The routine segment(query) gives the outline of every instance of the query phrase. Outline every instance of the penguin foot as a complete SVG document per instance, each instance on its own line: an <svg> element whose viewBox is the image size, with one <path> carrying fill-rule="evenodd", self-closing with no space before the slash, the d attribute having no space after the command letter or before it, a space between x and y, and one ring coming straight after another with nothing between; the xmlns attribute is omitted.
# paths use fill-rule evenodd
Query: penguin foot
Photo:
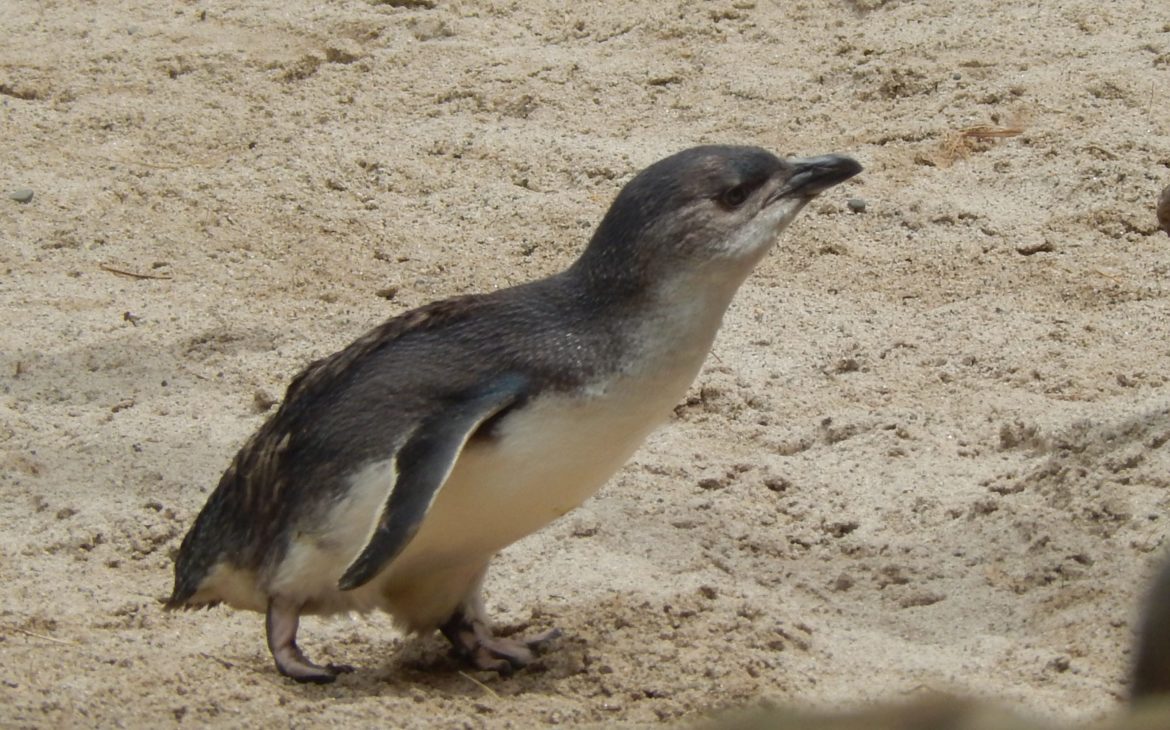
<svg viewBox="0 0 1170 730"><path fill-rule="evenodd" d="M318 665L310 661L298 647L296 641L296 634L299 623L299 608L279 599L272 599L269 604L266 619L267 641L278 671L283 675L302 683L326 684L335 681L338 674L355 671L352 666L338 664Z"/></svg>
<svg viewBox="0 0 1170 730"><path fill-rule="evenodd" d="M452 644L455 655L480 670L494 671L503 676L509 676L516 670L526 667L534 661L538 653L562 634L559 629L551 629L529 639L516 639L495 636L485 622L477 619L469 619L460 611L439 628Z"/></svg>
<svg viewBox="0 0 1170 730"><path fill-rule="evenodd" d="M277 669L281 674L301 683L326 684L334 682L339 674L354 672L354 668L348 665L336 664L318 665L308 660L294 645L291 655L274 654Z"/></svg>

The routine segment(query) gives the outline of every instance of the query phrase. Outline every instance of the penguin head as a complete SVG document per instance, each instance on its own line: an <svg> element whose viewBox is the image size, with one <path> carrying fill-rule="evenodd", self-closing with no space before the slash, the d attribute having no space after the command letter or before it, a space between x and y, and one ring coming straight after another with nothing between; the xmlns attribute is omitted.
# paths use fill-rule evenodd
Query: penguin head
<svg viewBox="0 0 1170 730"><path fill-rule="evenodd" d="M732 271L739 279L766 253L780 233L815 195L861 172L861 166L851 158L833 155L802 159L783 159L759 147L735 146L702 146L685 150L650 165L628 182L616 197L575 268L591 277L646 286L680 273Z"/></svg>

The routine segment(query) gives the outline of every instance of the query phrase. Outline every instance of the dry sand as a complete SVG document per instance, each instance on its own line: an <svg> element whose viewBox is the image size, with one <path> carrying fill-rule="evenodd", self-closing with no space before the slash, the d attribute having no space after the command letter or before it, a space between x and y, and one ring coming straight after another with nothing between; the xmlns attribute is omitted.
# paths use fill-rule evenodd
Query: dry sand
<svg viewBox="0 0 1170 730"><path fill-rule="evenodd" d="M0 352L0 725L479 726L655 722L760 698L829 709L942 688L994 699L1015 710L1065 721L1106 716L1122 698L1137 604L1170 522L1169 238L1157 228L1153 205L1170 178L1170 23L1164 0L1013 2L857 0L563 3L343 0L0 2L0 294L5 320ZM690 398L595 500L501 555L486 590L501 623L566 631L541 664L510 679L460 672L440 639L404 640L384 617L305 622L301 639L312 656L360 667L331 687L298 686L276 675L264 645L261 617L227 610L166 615L173 551L232 455L305 362L334 351L382 319L438 297L501 287L551 273L569 264L623 182L658 157L703 142L755 143L785 154L851 153L868 171L810 206L743 288ZM25 204L7 197L20 187L35 193ZM865 198L866 212L850 213L848 197Z"/></svg>

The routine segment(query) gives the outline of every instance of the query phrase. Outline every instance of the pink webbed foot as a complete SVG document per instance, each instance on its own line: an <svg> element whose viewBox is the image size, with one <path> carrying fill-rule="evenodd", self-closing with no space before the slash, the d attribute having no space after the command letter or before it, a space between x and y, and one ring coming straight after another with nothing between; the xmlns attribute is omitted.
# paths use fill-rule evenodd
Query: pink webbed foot
<svg viewBox="0 0 1170 730"><path fill-rule="evenodd" d="M269 604L266 619L267 643L278 670L282 675L292 678L297 682L323 684L334 682L338 674L354 671L352 667L338 664L318 665L309 660L296 644L296 635L299 624L299 609L279 599L272 599Z"/></svg>
<svg viewBox="0 0 1170 730"><path fill-rule="evenodd" d="M460 610L440 627L440 631L449 639L457 656L479 670L494 671L504 676L511 675L515 670L523 668L532 663L540 651L561 635L561 630L553 628L529 639L517 639L495 636L483 620L469 618Z"/></svg>

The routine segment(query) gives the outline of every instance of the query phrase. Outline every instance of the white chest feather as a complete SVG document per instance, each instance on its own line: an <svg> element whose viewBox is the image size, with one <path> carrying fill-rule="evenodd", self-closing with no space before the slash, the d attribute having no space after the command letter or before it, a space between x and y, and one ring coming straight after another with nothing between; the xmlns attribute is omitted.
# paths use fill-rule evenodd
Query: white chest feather
<svg viewBox="0 0 1170 730"><path fill-rule="evenodd" d="M490 554L552 522L588 499L625 463L653 429L667 418L675 400L649 388L639 393L604 393L586 399L552 396L537 400L511 417L493 440L473 444L464 450L416 537L397 562L398 571L426 570L436 562L447 563Z"/></svg>

